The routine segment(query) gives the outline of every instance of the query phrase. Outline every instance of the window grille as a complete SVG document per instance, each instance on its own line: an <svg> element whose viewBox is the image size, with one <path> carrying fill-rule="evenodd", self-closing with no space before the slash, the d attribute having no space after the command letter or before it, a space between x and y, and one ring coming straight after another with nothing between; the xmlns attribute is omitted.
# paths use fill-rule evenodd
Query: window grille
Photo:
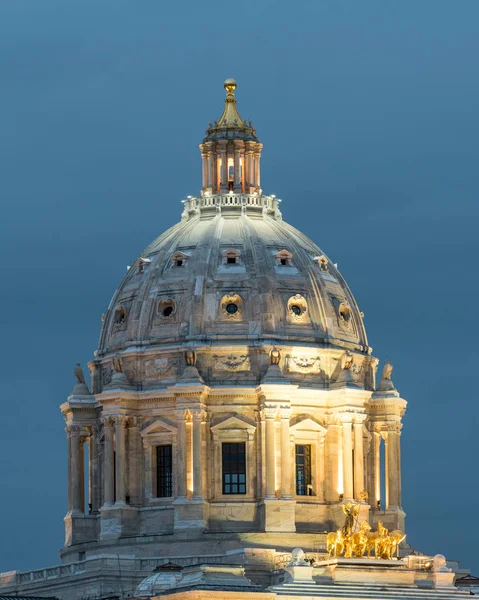
<svg viewBox="0 0 479 600"><path fill-rule="evenodd" d="M222 443L222 470L223 494L227 495L232 494L246 494L246 466L245 443Z"/></svg>

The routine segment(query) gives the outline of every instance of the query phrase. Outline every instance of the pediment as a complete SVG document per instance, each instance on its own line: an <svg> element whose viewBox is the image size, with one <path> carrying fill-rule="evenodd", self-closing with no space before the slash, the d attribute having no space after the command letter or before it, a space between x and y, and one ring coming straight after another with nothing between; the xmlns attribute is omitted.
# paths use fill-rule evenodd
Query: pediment
<svg viewBox="0 0 479 600"><path fill-rule="evenodd" d="M242 416L238 415L227 417L222 420L211 427L211 431L215 432L227 430L255 430L256 428L254 423L248 419Z"/></svg>
<svg viewBox="0 0 479 600"><path fill-rule="evenodd" d="M280 259L291 259L293 258L293 254L287 250L286 249L282 249L282 250L278 252L275 254L275 258Z"/></svg>
<svg viewBox="0 0 479 600"><path fill-rule="evenodd" d="M326 435L327 429L321 425L314 419L310 417L299 417L297 421L292 425L290 426L290 430L294 432L305 431L310 432L312 431Z"/></svg>
<svg viewBox="0 0 479 600"><path fill-rule="evenodd" d="M177 428L165 421L161 419L157 419L140 432L140 436L144 437L148 435L159 433L177 433Z"/></svg>

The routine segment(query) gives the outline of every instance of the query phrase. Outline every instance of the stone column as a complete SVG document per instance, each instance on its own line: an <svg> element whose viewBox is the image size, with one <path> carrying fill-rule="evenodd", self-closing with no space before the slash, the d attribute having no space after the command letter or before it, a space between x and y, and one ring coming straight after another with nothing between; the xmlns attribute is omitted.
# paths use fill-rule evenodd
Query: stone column
<svg viewBox="0 0 479 600"><path fill-rule="evenodd" d="M79 476L80 482L80 494L81 512L85 512L85 457L84 459L85 453L85 442L87 441L87 437L81 434L80 439L80 472Z"/></svg>
<svg viewBox="0 0 479 600"><path fill-rule="evenodd" d="M380 450L381 436L379 432L375 431L373 434L373 470L372 477L373 475L375 508L378 503L381 499L381 471Z"/></svg>
<svg viewBox="0 0 479 600"><path fill-rule="evenodd" d="M142 502L141 475L141 454L142 446L140 438L140 417L129 417L129 424L128 434L129 444L129 451L130 495L130 504L135 505L140 505Z"/></svg>
<svg viewBox="0 0 479 600"><path fill-rule="evenodd" d="M72 465L71 467L72 459L72 454L71 431L71 425L68 425L65 429L67 436L68 451L67 462L67 473L68 495L68 512L72 512Z"/></svg>
<svg viewBox="0 0 479 600"><path fill-rule="evenodd" d="M177 438L178 452L176 457L177 467L177 495L182 498L186 498L186 458L186 441L187 443L186 435L186 409L176 409L177 431Z"/></svg>
<svg viewBox="0 0 479 600"><path fill-rule="evenodd" d="M261 153L260 149L255 151L254 156L254 179L255 189L256 187L258 192L259 192L260 184L260 159Z"/></svg>
<svg viewBox="0 0 479 600"><path fill-rule="evenodd" d="M400 433L401 423L391 423L388 427L386 453L387 469L388 485L387 504L386 508L401 508L401 476L400 453Z"/></svg>
<svg viewBox="0 0 479 600"><path fill-rule="evenodd" d="M212 193L216 193L215 170L215 154L211 148L208 154L208 187L211 188Z"/></svg>
<svg viewBox="0 0 479 600"><path fill-rule="evenodd" d="M339 425L335 423L331 423L328 427L326 450L327 459L325 462L327 471L325 479L325 500L329 502L338 502L339 470L340 433L341 432Z"/></svg>
<svg viewBox="0 0 479 600"><path fill-rule="evenodd" d="M250 189L254 186L254 181L253 158L253 150L247 147L246 154L245 169L244 180L245 178L246 192L250 193L254 190Z"/></svg>
<svg viewBox="0 0 479 600"><path fill-rule="evenodd" d="M275 451L275 419L277 411L277 406L264 407L265 421L265 435L266 457L266 499L275 499L275 464L276 460Z"/></svg>
<svg viewBox="0 0 479 600"><path fill-rule="evenodd" d="M250 498L254 498L255 494L254 483L256 479L254 475L256 467L256 458L254 438L254 430L248 429L248 439L246 460L247 470L247 492ZM259 475L259 471L256 471L258 477Z"/></svg>
<svg viewBox="0 0 479 600"><path fill-rule="evenodd" d="M193 465L193 497L196 499L203 499L202 478L203 480L202 471L202 427L204 415L203 411L200 409L191 409L190 411L192 415L193 421L192 443Z"/></svg>
<svg viewBox="0 0 479 600"><path fill-rule="evenodd" d="M364 477L364 466L363 443L363 424L362 423L354 423L354 493L354 497L357 501L361 499L361 493L365 490Z"/></svg>
<svg viewBox="0 0 479 600"><path fill-rule="evenodd" d="M218 149L220 156L221 162L220 183L219 185L221 194L228 191L228 169L227 158L226 141L223 145L220 141L218 144Z"/></svg>
<svg viewBox="0 0 479 600"><path fill-rule="evenodd" d="M289 500L292 498L291 491L291 474L290 431L289 426L290 428L291 407L280 407L281 427L281 498Z"/></svg>
<svg viewBox="0 0 479 600"><path fill-rule="evenodd" d="M343 454L342 458L343 462L343 498L345 502L353 499L353 476L352 453L352 424L349 422L343 422L342 427L342 444Z"/></svg>
<svg viewBox="0 0 479 600"><path fill-rule="evenodd" d="M208 155L207 153L204 145L199 146L201 150L202 166L202 187L203 191L207 189L208 187Z"/></svg>
<svg viewBox="0 0 479 600"><path fill-rule="evenodd" d="M116 483L116 496L115 507L121 507L126 505L126 448L125 440L126 434L126 428L128 421L127 417L122 415L115 417L115 430L116 448L115 461Z"/></svg>
<svg viewBox="0 0 479 600"><path fill-rule="evenodd" d="M78 425L71 425L67 427L70 438L70 446L71 450L70 459L70 467L71 477L70 481L71 489L71 512L74 514L83 514L84 504L81 494L82 490L81 477L83 456L81 454L81 427Z"/></svg>
<svg viewBox="0 0 479 600"><path fill-rule="evenodd" d="M241 193L240 167L240 158L241 148L235 148L234 153L234 193Z"/></svg>
<svg viewBox="0 0 479 600"><path fill-rule="evenodd" d="M318 475L318 479L315 492L316 492L317 499L320 503L324 501L324 492L325 470L325 458L325 436L321 435L319 440L317 456L318 465L317 470Z"/></svg>
<svg viewBox="0 0 479 600"><path fill-rule="evenodd" d="M104 508L112 507L114 502L114 460L113 437L113 422L112 418L108 417L103 419L104 431Z"/></svg>
<svg viewBox="0 0 479 600"><path fill-rule="evenodd" d="M99 486L100 482L99 475L99 459L98 455L99 433L99 426L96 424L89 428L89 436L88 440L89 450L89 502L90 512L93 514L97 514L100 506L100 490Z"/></svg>

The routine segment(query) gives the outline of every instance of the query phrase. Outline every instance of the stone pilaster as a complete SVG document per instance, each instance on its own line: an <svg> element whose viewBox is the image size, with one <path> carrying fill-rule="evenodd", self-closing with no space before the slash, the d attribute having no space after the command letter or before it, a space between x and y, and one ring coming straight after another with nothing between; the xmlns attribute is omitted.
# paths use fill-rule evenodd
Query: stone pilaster
<svg viewBox="0 0 479 600"><path fill-rule="evenodd" d="M142 453L142 447L140 435L140 426L141 422L140 417L129 417L128 423L129 457L129 480L130 504L136 506L142 504L142 479L141 475Z"/></svg>
<svg viewBox="0 0 479 600"><path fill-rule="evenodd" d="M96 424L88 428L89 434L88 438L89 454L89 510L91 514L97 514L100 507L100 484L99 461L99 425Z"/></svg>
<svg viewBox="0 0 479 600"><path fill-rule="evenodd" d="M353 426L354 438L354 498L359 501L361 498L362 492L365 491L364 470L363 440L363 423L362 422L355 422Z"/></svg>
<svg viewBox="0 0 479 600"><path fill-rule="evenodd" d="M104 502L103 507L105 508L112 507L115 499L114 480L115 476L114 469L114 455L113 432L114 421L110 416L102 419L104 430L104 467L103 471L104 481Z"/></svg>
<svg viewBox="0 0 479 600"><path fill-rule="evenodd" d="M263 408L265 419L265 435L266 457L266 498L271 500L276 498L275 481L275 469L276 465L275 446L275 419L277 412L277 405L268 405Z"/></svg>
<svg viewBox="0 0 479 600"><path fill-rule="evenodd" d="M116 489L115 508L122 508L126 506L126 429L128 422L127 417L121 415L115 417L115 430L116 448L115 459Z"/></svg>
<svg viewBox="0 0 479 600"><path fill-rule="evenodd" d="M352 450L352 423L346 421L342 423L342 451L343 473L343 497L345 501L352 500L354 495L353 490L353 473Z"/></svg>
<svg viewBox="0 0 479 600"><path fill-rule="evenodd" d="M291 459L290 428L291 408L288 406L280 406L281 430L281 498L284 500L292 500L291 487Z"/></svg>

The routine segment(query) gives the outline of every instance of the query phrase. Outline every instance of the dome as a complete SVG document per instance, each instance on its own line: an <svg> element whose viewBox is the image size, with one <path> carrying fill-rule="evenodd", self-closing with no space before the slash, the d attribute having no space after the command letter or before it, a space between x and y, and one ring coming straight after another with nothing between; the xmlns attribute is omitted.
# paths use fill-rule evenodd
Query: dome
<svg viewBox="0 0 479 600"><path fill-rule="evenodd" d="M259 347L263 344L278 346L299 344L319 348L340 348L368 354L369 350L361 313L346 283L334 264L315 243L283 220L277 197L264 195L260 187L260 157L262 145L256 137L247 141L240 134L251 137L252 126L243 121L236 109L235 81L225 80L227 93L223 115L209 129L200 149L203 157L203 187L200 196L186 198L180 222L161 235L148 246L129 269L115 293L105 316L97 354L99 358L131 349L171 348L175 347L245 345ZM262 376L259 368L256 379Z"/></svg>

